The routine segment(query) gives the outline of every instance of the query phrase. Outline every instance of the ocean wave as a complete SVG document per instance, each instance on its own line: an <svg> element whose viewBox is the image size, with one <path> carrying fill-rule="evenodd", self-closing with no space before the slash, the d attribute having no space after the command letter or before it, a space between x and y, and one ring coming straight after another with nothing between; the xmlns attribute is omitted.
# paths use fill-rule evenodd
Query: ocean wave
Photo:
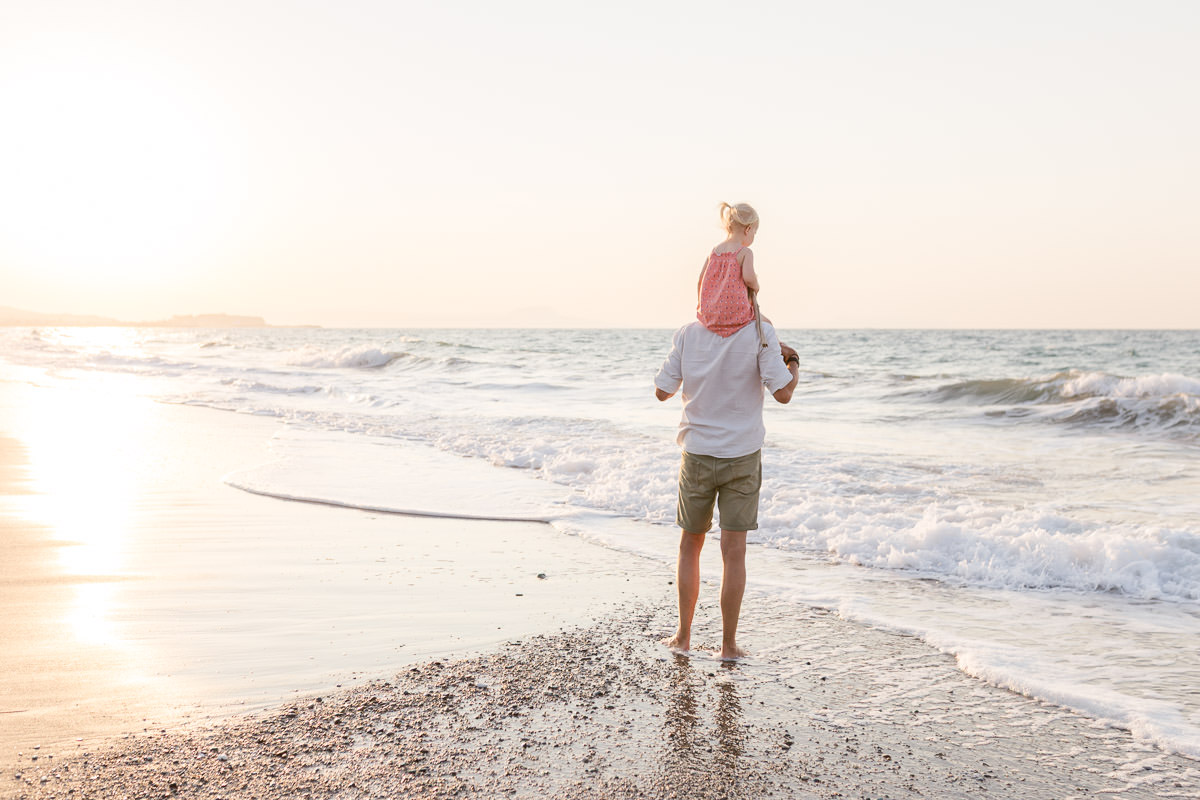
<svg viewBox="0 0 1200 800"><path fill-rule="evenodd" d="M1042 377L967 380L944 385L930 391L906 392L901 396L936 403L958 403L1008 407L987 412L989 417L1032 418L1053 422L1148 431L1193 433L1200 430L1200 380L1171 373L1133 377L1125 377L1106 373L1069 370Z"/></svg>
<svg viewBox="0 0 1200 800"><path fill-rule="evenodd" d="M999 404L1063 403L1092 398L1165 398L1181 396L1200 396L1200 380L1176 374L1164 374L1135 377L1124 377L1101 372L1085 372L1078 370L1069 370L1042 377L1028 378L978 379L952 383L924 393L931 400L944 402L960 400Z"/></svg>
<svg viewBox="0 0 1200 800"><path fill-rule="evenodd" d="M84 362L88 368L102 368L109 371L124 373L146 374L150 375L173 374L190 371L196 367L195 363L170 359L157 356L150 356L135 354L123 354L106 351L83 355Z"/></svg>
<svg viewBox="0 0 1200 800"><path fill-rule="evenodd" d="M454 371L462 370L468 368L476 363L468 359L455 356L444 358L439 362L441 366Z"/></svg>
<svg viewBox="0 0 1200 800"><path fill-rule="evenodd" d="M384 350L377 347L346 346L335 350L325 350L308 347L300 351L287 361L288 365L310 368L347 368L378 369L411 356L408 352Z"/></svg>

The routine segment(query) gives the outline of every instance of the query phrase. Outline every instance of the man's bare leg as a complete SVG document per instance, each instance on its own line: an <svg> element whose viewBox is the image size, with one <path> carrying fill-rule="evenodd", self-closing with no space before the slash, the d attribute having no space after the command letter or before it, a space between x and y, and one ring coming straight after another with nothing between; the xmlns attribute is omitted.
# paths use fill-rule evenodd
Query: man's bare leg
<svg viewBox="0 0 1200 800"><path fill-rule="evenodd" d="M747 531L738 532L721 530L721 548L723 564L723 571L720 598L720 604L722 616L722 647L719 655L723 659L732 659L747 655L736 643L736 635L746 580L745 556Z"/></svg>
<svg viewBox="0 0 1200 800"><path fill-rule="evenodd" d="M679 625L675 634L662 642L673 650L686 651L690 649L690 638L692 623L700 586L699 557L704 544L705 534L682 531L678 556L676 580L678 594L679 616Z"/></svg>

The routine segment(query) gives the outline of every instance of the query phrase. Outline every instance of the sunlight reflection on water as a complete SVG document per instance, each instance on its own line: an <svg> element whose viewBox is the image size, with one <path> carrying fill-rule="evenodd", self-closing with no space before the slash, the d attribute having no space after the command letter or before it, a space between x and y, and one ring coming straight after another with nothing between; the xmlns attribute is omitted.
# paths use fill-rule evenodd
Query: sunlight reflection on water
<svg viewBox="0 0 1200 800"><path fill-rule="evenodd" d="M122 378L87 379L88 414L80 414L78 398L62 392L39 392L38 402L14 410L28 457L28 480L34 493L24 505L30 522L49 530L58 547L58 571L64 578L85 577L93 580L76 585L75 604L66 614L70 629L83 641L93 644L116 644L117 632L108 622L117 595L114 584L96 579L123 577L128 568L129 532L151 476L142 456L151 432L148 426L150 401L137 397Z"/></svg>

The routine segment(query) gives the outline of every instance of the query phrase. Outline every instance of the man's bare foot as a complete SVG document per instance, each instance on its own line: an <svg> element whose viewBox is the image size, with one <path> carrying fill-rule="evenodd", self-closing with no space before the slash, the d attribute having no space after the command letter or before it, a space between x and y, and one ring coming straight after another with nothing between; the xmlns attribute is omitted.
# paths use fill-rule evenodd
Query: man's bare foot
<svg viewBox="0 0 1200 800"><path fill-rule="evenodd" d="M748 655L746 651L736 645L728 646L723 645L721 650L716 654L721 661L733 661Z"/></svg>
<svg viewBox="0 0 1200 800"><path fill-rule="evenodd" d="M685 653L689 651L690 647L690 635L684 635L678 631L670 637L662 639L661 643L665 645L670 651Z"/></svg>

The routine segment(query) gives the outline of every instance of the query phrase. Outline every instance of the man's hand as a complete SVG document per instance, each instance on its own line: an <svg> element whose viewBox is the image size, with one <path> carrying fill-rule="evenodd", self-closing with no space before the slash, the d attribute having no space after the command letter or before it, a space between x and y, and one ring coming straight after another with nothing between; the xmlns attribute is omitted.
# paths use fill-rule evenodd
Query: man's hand
<svg viewBox="0 0 1200 800"><path fill-rule="evenodd" d="M786 364L794 358L798 366L799 359L797 351L785 344L781 343L780 345L781 355Z"/></svg>

